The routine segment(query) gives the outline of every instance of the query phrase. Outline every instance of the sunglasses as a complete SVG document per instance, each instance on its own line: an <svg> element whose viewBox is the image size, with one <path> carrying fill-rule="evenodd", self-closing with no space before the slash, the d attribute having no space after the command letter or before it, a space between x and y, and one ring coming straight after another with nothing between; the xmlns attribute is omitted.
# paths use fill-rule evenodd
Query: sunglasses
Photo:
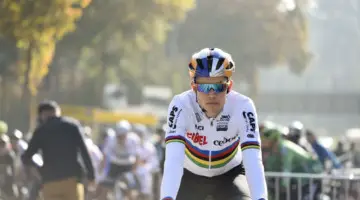
<svg viewBox="0 0 360 200"><path fill-rule="evenodd" d="M225 91L227 88L227 84L217 83L215 84L197 84L197 91L207 94L212 90L216 93L220 93Z"/></svg>

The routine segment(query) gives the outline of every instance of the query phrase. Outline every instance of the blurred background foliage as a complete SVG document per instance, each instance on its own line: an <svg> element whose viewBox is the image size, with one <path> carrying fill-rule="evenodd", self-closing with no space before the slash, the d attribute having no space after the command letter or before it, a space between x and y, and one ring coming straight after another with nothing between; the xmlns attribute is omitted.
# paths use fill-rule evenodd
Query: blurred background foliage
<svg viewBox="0 0 360 200"><path fill-rule="evenodd" d="M10 122L26 122L29 117L28 111L31 103L44 98L55 99L62 103L101 107L104 105L103 99L104 89L107 84L112 83L126 87L128 104L142 104L142 88L146 85L161 85L170 87L174 93L186 90L189 86L187 75L187 64L189 57L193 52L205 47L220 47L231 53L237 64L235 79L246 81L252 89L251 96L255 96L258 89L257 83L258 69L279 66L286 66L294 73L300 75L307 68L312 56L307 46L308 34L306 21L303 10L305 5L304 1L297 0L295 6L288 8L278 0L255 0L251 1L241 0L197 0L68 0L1 0L0 8L0 113L7 113L4 117ZM174 41L178 44L174 51Z"/></svg>

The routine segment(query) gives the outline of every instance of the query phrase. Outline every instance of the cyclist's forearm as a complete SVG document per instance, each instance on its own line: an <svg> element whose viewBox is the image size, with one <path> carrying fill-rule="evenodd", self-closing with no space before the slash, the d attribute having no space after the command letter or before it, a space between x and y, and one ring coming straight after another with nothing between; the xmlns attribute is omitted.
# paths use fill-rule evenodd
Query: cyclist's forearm
<svg viewBox="0 0 360 200"><path fill-rule="evenodd" d="M164 172L162 181L161 186L161 199L165 199L167 198L172 199L176 199L177 194L180 187L180 185L183 173L183 167L185 155L184 146L184 144L175 142L167 144L166 149L166 157L164 165Z"/></svg>
<svg viewBox="0 0 360 200"><path fill-rule="evenodd" d="M101 160L100 163L99 168L100 172L101 170L102 172L105 167L105 163L107 163L107 156L104 155Z"/></svg>
<svg viewBox="0 0 360 200"><path fill-rule="evenodd" d="M246 173L246 176L249 186L252 199L256 200L261 199L267 199L267 189L264 171L264 168L262 162L261 155L261 151L258 149L248 149L243 151L243 161Z"/></svg>

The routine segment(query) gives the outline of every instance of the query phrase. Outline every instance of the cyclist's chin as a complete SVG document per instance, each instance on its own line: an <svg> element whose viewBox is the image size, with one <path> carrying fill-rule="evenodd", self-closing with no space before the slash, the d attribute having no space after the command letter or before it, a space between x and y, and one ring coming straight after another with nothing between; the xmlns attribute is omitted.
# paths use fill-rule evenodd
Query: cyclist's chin
<svg viewBox="0 0 360 200"><path fill-rule="evenodd" d="M206 114L210 117L215 117L221 112L222 108L223 107L219 104L210 104L212 105L207 105L205 109L206 109Z"/></svg>

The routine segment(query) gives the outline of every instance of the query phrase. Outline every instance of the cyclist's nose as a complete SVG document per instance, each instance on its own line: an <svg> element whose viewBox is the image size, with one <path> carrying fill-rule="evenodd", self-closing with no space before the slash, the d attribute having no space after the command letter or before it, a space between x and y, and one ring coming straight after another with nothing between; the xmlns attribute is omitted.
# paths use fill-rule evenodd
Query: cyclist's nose
<svg viewBox="0 0 360 200"><path fill-rule="evenodd" d="M214 89L211 89L208 94L209 97L215 97L216 95L216 91L215 93Z"/></svg>

